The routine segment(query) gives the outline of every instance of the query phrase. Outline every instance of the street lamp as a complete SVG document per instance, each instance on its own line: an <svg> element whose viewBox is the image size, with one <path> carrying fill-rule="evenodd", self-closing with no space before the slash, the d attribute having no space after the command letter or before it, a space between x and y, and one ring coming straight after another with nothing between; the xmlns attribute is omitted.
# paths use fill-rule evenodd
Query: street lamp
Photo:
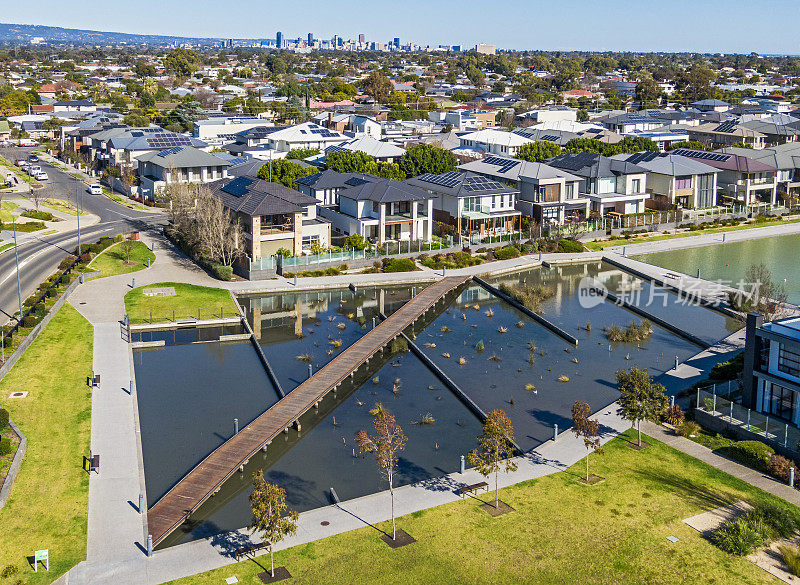
<svg viewBox="0 0 800 585"><path fill-rule="evenodd" d="M76 214L77 221L78 239L78 256L82 255L81 254L81 244L80 221L80 206L79 202L80 190L78 186L81 183L77 177L75 180L75 192Z"/></svg>
<svg viewBox="0 0 800 585"><path fill-rule="evenodd" d="M19 319L21 322L23 311L23 306L21 296L21 283L20 278L19 263L16 232L15 223L15 218L16 217L12 216L12 225L14 242L14 246L16 267L17 285L18 291L19 313Z"/></svg>

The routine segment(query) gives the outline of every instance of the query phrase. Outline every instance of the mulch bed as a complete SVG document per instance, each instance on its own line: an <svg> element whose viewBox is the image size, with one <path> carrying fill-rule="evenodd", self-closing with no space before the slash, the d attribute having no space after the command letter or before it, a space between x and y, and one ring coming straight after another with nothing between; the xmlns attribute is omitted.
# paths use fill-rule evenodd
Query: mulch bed
<svg viewBox="0 0 800 585"><path fill-rule="evenodd" d="M257 574L257 576L261 581L263 583L273 583L291 578L291 574L289 572L285 567L281 566L279 567L275 567L274 572L274 578L269 571L262 572Z"/></svg>
<svg viewBox="0 0 800 585"><path fill-rule="evenodd" d="M605 480L605 478L594 474L590 474L588 481L584 475L577 479L580 484L591 486L599 484Z"/></svg>
<svg viewBox="0 0 800 585"><path fill-rule="evenodd" d="M628 447L635 450L640 451L648 447L649 445L650 444L643 441L642 442L640 446L637 442L628 442L626 443Z"/></svg>
<svg viewBox="0 0 800 585"><path fill-rule="evenodd" d="M402 529L397 529L395 539L391 539L391 535L385 534L380 537L390 548L394 549L402 547L416 542L416 540Z"/></svg>
<svg viewBox="0 0 800 585"><path fill-rule="evenodd" d="M514 511L515 509L510 506L502 501L499 501L498 507L495 507L494 502L481 504L480 508L488 513L493 517L497 517Z"/></svg>

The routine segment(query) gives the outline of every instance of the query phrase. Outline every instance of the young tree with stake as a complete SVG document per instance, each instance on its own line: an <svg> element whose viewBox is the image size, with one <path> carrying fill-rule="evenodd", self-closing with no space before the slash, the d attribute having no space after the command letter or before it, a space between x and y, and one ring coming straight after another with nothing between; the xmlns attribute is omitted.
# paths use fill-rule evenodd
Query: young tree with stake
<svg viewBox="0 0 800 585"><path fill-rule="evenodd" d="M586 402L576 401L572 408L572 413L573 425L572 430L576 437L583 437L584 443L587 450L586 461L586 482L589 483L589 456L592 450L602 453L600 448L599 427L599 422L588 418L591 413L591 408Z"/></svg>
<svg viewBox="0 0 800 585"><path fill-rule="evenodd" d="M499 408L489 412L483 426L483 432L478 438L480 447L471 451L468 455L468 461L484 476L488 478L493 472L495 476L495 508L499 508L499 471L503 468L506 473L516 471L518 465L511 458L515 453L514 438L514 430L510 420L505 412Z"/></svg>
<svg viewBox="0 0 800 585"><path fill-rule="evenodd" d="M371 412L373 416L373 423L376 433L373 437L364 430L359 431L355 438L361 453L373 453L380 468L389 485L391 500L392 532L392 540L396 540L396 532L394 508L393 480L395 475L399 452L405 449L407 438L402 429L397 423L394 416L385 409L379 402Z"/></svg>
<svg viewBox="0 0 800 585"><path fill-rule="evenodd" d="M642 445L641 438L640 421L647 420L657 423L668 407L668 402L663 385L653 383L652 379L648 374L646 369L640 369L635 366L628 371L619 369L616 373L616 377L620 395L617 413L637 427L638 435L638 447Z"/></svg>
<svg viewBox="0 0 800 585"><path fill-rule="evenodd" d="M297 527L298 512L289 510L284 517L283 513L288 509L285 501L286 494L285 490L276 485L269 483L264 479L263 470L259 470L253 477L253 491L249 497L252 515L252 523L251 527L255 530L263 532L264 538L269 544L271 569L270 573L273 578L275 577L273 553L273 545L287 536L295 534Z"/></svg>

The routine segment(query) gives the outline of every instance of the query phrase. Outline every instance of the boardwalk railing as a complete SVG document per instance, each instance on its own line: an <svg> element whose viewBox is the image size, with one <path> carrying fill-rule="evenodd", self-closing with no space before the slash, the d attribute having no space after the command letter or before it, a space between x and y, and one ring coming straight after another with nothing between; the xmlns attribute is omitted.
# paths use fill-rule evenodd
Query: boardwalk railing
<svg viewBox="0 0 800 585"><path fill-rule="evenodd" d="M384 321L367 333L239 432L221 445L196 466L148 510L148 532L155 546L179 526L210 497L239 469L243 469L253 455L268 446L276 436L294 426L299 429L301 416L312 408L316 407L329 392L334 392L345 381L354 377L356 371L395 339L401 336L404 330L443 300L447 294L464 284L469 277L446 277L424 289Z"/></svg>

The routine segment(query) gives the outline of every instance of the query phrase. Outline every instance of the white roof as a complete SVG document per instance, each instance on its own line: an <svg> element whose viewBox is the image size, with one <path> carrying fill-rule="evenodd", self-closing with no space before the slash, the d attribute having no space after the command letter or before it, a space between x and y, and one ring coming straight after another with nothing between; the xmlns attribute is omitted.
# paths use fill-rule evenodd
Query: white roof
<svg viewBox="0 0 800 585"><path fill-rule="evenodd" d="M327 152L340 149L345 149L351 151L359 151L376 158L387 158L400 157L406 152L405 149L390 143L380 141L370 136L353 139L328 147Z"/></svg>
<svg viewBox="0 0 800 585"><path fill-rule="evenodd" d="M330 130L311 122L307 122L280 130L271 133L268 137L271 141L285 141L289 143L306 142L327 142L336 143L348 140L348 137L334 130Z"/></svg>
<svg viewBox="0 0 800 585"><path fill-rule="evenodd" d="M545 121L530 127L534 129L567 131L578 134L592 129L601 130L605 129L602 125L593 123L581 122L566 120L555 120L553 121Z"/></svg>
<svg viewBox="0 0 800 585"><path fill-rule="evenodd" d="M518 147L533 141L520 135L505 131L490 129L485 129L465 134L460 137L462 141L468 140L479 143L492 144L496 144L504 146Z"/></svg>

